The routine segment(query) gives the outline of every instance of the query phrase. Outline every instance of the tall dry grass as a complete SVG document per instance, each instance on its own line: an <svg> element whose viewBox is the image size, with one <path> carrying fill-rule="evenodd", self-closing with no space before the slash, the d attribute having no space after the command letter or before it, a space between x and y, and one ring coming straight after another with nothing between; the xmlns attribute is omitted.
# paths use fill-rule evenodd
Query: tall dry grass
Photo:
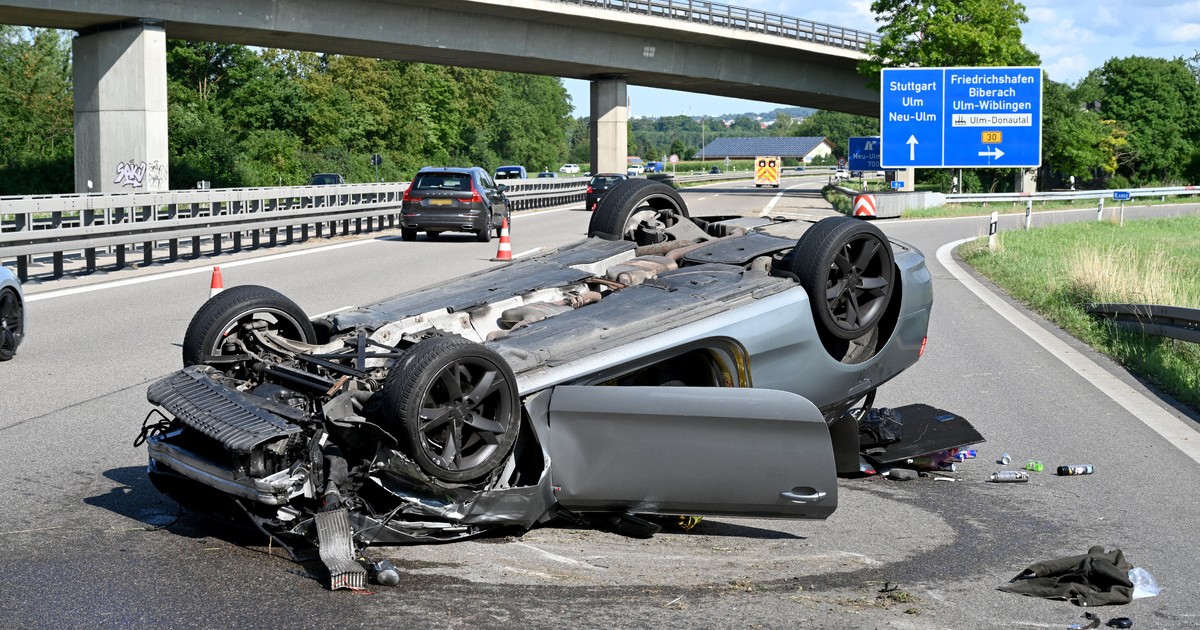
<svg viewBox="0 0 1200 630"><path fill-rule="evenodd" d="M1148 251L1115 244L1106 246L1086 244L1066 255L1067 276L1065 280L1069 293L1086 302L1145 303L1200 308L1200 290L1194 273L1182 273L1172 265L1172 259L1161 246L1155 246Z"/></svg>

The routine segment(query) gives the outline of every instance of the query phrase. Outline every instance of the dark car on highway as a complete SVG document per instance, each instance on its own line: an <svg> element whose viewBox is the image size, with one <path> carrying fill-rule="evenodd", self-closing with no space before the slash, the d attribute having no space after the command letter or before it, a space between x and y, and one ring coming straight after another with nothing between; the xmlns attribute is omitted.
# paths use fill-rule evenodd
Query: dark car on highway
<svg viewBox="0 0 1200 630"><path fill-rule="evenodd" d="M18 277L6 267L0 266L0 361L11 360L24 336L24 298Z"/></svg>
<svg viewBox="0 0 1200 630"><path fill-rule="evenodd" d="M308 185L341 185L346 183L343 175L336 173L316 173L311 176Z"/></svg>
<svg viewBox="0 0 1200 630"><path fill-rule="evenodd" d="M477 167L460 168L454 167L425 167L419 171L403 195L401 218L402 240L414 241L418 231L423 229L430 238L436 238L445 231L472 232L480 242L490 242L493 231L499 236L503 219L509 216L508 200L504 194L508 187L495 183L484 169Z"/></svg>
<svg viewBox="0 0 1200 630"><path fill-rule="evenodd" d="M620 173L601 173L593 176L590 181L586 193L586 207L588 211L594 211L608 191L622 181L628 179L628 175Z"/></svg>

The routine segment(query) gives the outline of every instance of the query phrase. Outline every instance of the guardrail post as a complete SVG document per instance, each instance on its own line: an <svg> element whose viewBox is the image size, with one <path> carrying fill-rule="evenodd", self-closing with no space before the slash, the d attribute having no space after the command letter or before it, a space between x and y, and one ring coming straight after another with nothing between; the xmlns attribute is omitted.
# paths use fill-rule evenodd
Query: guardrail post
<svg viewBox="0 0 1200 630"><path fill-rule="evenodd" d="M191 240L192 244L192 251L191 258L195 259L201 256L201 236L193 236Z"/></svg>
<svg viewBox="0 0 1200 630"><path fill-rule="evenodd" d="M64 276L64 256L63 252L59 251L53 253L53 277L58 278Z"/></svg>
<svg viewBox="0 0 1200 630"><path fill-rule="evenodd" d="M990 250L994 251L996 247L996 236L998 224L998 212L993 211L990 216L988 246Z"/></svg>
<svg viewBox="0 0 1200 630"><path fill-rule="evenodd" d="M115 269L119 270L124 268L126 265L126 244L119 244L114 246L115 258Z"/></svg>
<svg viewBox="0 0 1200 630"><path fill-rule="evenodd" d="M153 241L148 241L143 244L143 266L150 266L153 262L153 255L155 244Z"/></svg>
<svg viewBox="0 0 1200 630"><path fill-rule="evenodd" d="M218 255L222 253L222 234L218 233L214 233L212 237L213 243L213 256Z"/></svg>

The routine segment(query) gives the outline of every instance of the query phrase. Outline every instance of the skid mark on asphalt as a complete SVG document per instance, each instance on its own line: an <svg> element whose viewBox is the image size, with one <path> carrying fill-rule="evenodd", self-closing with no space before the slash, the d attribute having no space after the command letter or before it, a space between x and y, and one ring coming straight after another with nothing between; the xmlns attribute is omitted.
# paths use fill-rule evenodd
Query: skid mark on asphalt
<svg viewBox="0 0 1200 630"><path fill-rule="evenodd" d="M605 570L604 568L582 561L574 559L544 550L530 544L522 542L515 542L514 545L530 550L549 560L556 562L590 570L599 571Z"/></svg>
<svg viewBox="0 0 1200 630"><path fill-rule="evenodd" d="M996 312L1111 399L1194 461L1200 464L1200 434L1196 430L1083 355L1030 319L986 288L954 261L951 252L959 245L975 240L973 237L944 244L937 251L936 258L956 279Z"/></svg>

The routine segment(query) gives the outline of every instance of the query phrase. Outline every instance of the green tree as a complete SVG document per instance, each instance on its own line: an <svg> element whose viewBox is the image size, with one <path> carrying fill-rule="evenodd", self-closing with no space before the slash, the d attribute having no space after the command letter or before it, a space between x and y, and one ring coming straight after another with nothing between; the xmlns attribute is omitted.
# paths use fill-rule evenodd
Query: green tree
<svg viewBox="0 0 1200 630"><path fill-rule="evenodd" d="M1121 59L1110 59L1100 68L1092 71L1077 87L1081 101L1099 108L1100 114L1128 132L1128 160L1119 160L1118 172L1131 178L1135 184L1163 183L1179 180L1197 147L1197 141L1200 136L1200 86L1194 73L1183 58L1171 60L1135 56Z"/></svg>
<svg viewBox="0 0 1200 630"><path fill-rule="evenodd" d="M1046 79L1044 83L1043 100L1042 152L1043 162L1043 182L1052 173L1057 173L1063 180L1073 176L1080 180L1088 179L1094 174L1113 174L1117 167L1117 151L1121 145L1115 136L1113 126L1105 122L1097 112L1087 109L1078 94L1069 86Z"/></svg>
<svg viewBox="0 0 1200 630"><path fill-rule="evenodd" d="M834 154L839 157L843 157L847 155L849 137L872 136L879 136L879 120L874 118L830 111L819 111L798 124L794 125L793 135L799 137L826 137L834 146Z"/></svg>
<svg viewBox="0 0 1200 630"><path fill-rule="evenodd" d="M870 5L877 23L881 23L879 44L868 47L869 58L859 63L859 72L868 78L872 85L878 86L881 69L885 67L1002 66L1032 66L1040 63L1040 57L1022 44L1020 26L1027 21L1024 5L1013 0L876 0Z"/></svg>
<svg viewBox="0 0 1200 630"><path fill-rule="evenodd" d="M5 69L0 74L0 194L20 194L65 192L73 189L74 132L69 39L60 31L0 26L0 64Z"/></svg>

